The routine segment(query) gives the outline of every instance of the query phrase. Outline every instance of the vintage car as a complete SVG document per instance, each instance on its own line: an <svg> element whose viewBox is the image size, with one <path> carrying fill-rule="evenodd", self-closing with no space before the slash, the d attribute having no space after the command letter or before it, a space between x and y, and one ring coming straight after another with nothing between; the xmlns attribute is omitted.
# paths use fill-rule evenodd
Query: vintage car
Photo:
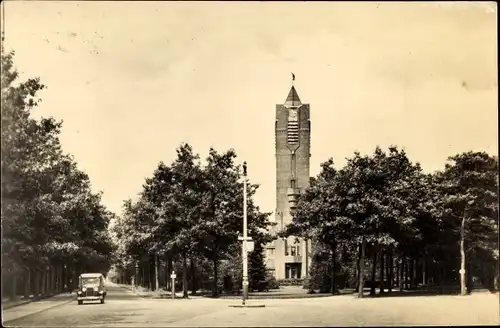
<svg viewBox="0 0 500 328"><path fill-rule="evenodd" d="M84 301L95 301L99 300L101 304L104 304L106 296L106 291L104 283L104 276L99 273L84 273L80 275L78 285L77 300L79 305L83 304Z"/></svg>

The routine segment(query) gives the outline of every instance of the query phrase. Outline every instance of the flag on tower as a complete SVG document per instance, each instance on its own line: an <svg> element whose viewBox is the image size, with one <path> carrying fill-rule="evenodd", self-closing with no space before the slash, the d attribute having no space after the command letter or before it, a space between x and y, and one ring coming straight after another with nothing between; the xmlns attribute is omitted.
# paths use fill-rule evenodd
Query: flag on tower
<svg viewBox="0 0 500 328"><path fill-rule="evenodd" d="M296 80L295 79L295 76L293 72L291 73L292 75L292 81Z"/></svg>

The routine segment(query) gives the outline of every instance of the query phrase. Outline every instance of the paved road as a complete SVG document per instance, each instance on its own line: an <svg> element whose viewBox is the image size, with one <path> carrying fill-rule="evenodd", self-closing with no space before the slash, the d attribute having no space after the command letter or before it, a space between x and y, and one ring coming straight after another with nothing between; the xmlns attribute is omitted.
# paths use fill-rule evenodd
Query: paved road
<svg viewBox="0 0 500 328"><path fill-rule="evenodd" d="M466 297L452 296L398 297L357 299L350 295L308 299L268 300L250 301L254 303L266 304L266 308L232 308L228 305L239 303L234 300L210 299L199 298L186 300L156 299L147 299L136 296L131 291L115 286L108 286L108 298L105 304L85 304L80 306L74 301L22 318L4 323L9 326L94 327L155 327L178 326L322 326L409 325L460 325L499 324L499 294L480 293Z"/></svg>

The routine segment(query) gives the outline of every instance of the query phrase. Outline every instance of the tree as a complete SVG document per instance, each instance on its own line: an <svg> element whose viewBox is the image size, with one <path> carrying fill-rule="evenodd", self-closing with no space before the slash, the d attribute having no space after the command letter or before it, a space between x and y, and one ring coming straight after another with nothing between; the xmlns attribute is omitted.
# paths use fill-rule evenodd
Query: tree
<svg viewBox="0 0 500 328"><path fill-rule="evenodd" d="M199 270L204 270L205 259L211 260L213 266L212 293L217 296L219 288L219 263L228 259L236 259L238 255L233 252L239 244L237 238L242 229L243 198L241 177L238 166L233 163L236 156L233 149L221 154L211 148L205 167L200 165L198 156L188 144L182 144L177 150L177 158L170 166L160 163L154 172L152 177L147 179L138 201L123 215L124 227L115 229L117 238L121 240L122 258L130 255L141 256L141 249L147 249L150 253L167 256L166 271L172 270L173 260L179 256L182 261L184 296L187 297L188 271L190 272L192 291L196 290L196 280L200 275L196 273L196 263L200 263ZM253 204L252 197L259 186L249 183L248 194L248 211L249 233L257 243L265 243L270 237L267 232L269 213L261 213L258 207ZM122 231L127 226L128 232Z"/></svg>
<svg viewBox="0 0 500 328"><path fill-rule="evenodd" d="M344 215L341 211L342 200L338 196L338 185L337 172L333 166L333 160L331 159L321 165L322 170L316 179L312 180L310 185L300 197L297 208L294 214L292 224L287 227L284 236L288 236L293 235L309 239L313 238L316 243L329 248L330 256L330 293L336 294L336 283L335 278L337 271L336 261L338 248L340 244L348 242L353 236L351 233L355 222L349 217ZM314 269L312 273L320 271Z"/></svg>
<svg viewBox="0 0 500 328"><path fill-rule="evenodd" d="M309 277L307 277L304 287L311 293L315 292L315 290L319 290L320 293L326 293L331 292L331 287L332 283L331 274L332 270L330 256L330 248L320 243L315 243L312 250L312 257L311 266L309 270Z"/></svg>
<svg viewBox="0 0 500 328"><path fill-rule="evenodd" d="M262 285L266 279L266 272L267 272L264 260L264 250L262 242L254 241L254 251L250 252L248 257L249 271L249 284L250 290L260 290Z"/></svg>
<svg viewBox="0 0 500 328"><path fill-rule="evenodd" d="M13 52L5 53L2 47L1 63L1 77L2 139L1 155L2 163L2 214L3 236L2 240L3 258L2 270L9 278L12 287L11 296L15 297L17 292L16 279L21 277L25 284L25 296L32 292L37 295L62 291L63 287L69 282L70 271L75 270L77 266L105 270L109 262L113 249L107 231L107 224L111 215L100 203L100 194L91 193L89 177L77 168L76 163L70 155L63 153L58 135L63 124L52 118L43 118L38 120L31 117L31 110L41 101L37 97L38 92L45 88L38 79L30 79L24 82L17 82L18 75L13 63ZM37 281L33 286L31 280Z"/></svg>
<svg viewBox="0 0 500 328"><path fill-rule="evenodd" d="M242 231L243 201L243 189L241 181L240 167L233 164L237 154L232 149L220 155L215 149L210 149L207 164L204 168L204 215L206 219L200 222L197 231L204 236L203 243L206 247L204 252L213 262L214 278L212 291L214 297L219 294L217 286L218 276L218 265L220 260L227 252L230 246L238 242L238 236ZM253 204L252 197L258 189L258 185L247 184L248 202L248 227L250 236L254 237L267 230L270 225L269 218L270 213L261 213L258 207Z"/></svg>
<svg viewBox="0 0 500 328"><path fill-rule="evenodd" d="M367 244L371 245L372 263L372 283L371 294L375 293L375 276L378 258L384 259L384 254L399 244L396 240L415 233L415 229L412 225L416 218L416 210L410 205L417 199L410 196L410 188L417 185L420 178L420 167L411 163L404 152L392 146L387 154L377 147L373 156L362 156L357 152L340 171L335 170L331 159L323 164L321 173L314 179L301 197L292 224L287 228L286 235L297 235L303 237L314 237L317 242L330 248L331 260L331 292L335 293L336 260L339 247L346 253L352 253L354 246L359 245L359 294L361 298L364 282L364 260ZM381 276L384 272L384 262L381 263ZM384 279L381 279L381 291Z"/></svg>
<svg viewBox="0 0 500 328"><path fill-rule="evenodd" d="M466 269L468 264L467 254L484 250L494 258L494 251L497 247L498 227L498 159L483 152L467 152L450 157L443 173L443 180L442 189L445 196L445 202L446 212L444 216L444 220L450 220L455 232L458 232L460 249L460 273L461 295L467 295Z"/></svg>

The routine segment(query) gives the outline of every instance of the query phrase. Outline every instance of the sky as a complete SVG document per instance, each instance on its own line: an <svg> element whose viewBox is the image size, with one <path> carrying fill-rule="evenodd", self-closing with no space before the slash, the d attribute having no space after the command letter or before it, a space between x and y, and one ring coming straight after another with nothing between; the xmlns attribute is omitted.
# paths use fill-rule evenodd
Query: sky
<svg viewBox="0 0 500 328"><path fill-rule="evenodd" d="M311 177L319 173L320 164L332 156L338 168L356 151L366 154L373 152L376 146L398 145L427 172L442 169L448 156L471 150L498 155L497 5L493 2L469 3L266 2L82 2L2 1L5 12L5 48L15 51L15 62L23 79L38 76L47 87L40 95L44 99L33 115L54 117L64 121L61 138L64 150L74 156L79 165L90 177L94 191L102 191L104 204L119 215L123 200L137 197L145 178L151 176L159 161L170 163L175 159L175 148L187 141L203 159L211 146L223 152L233 147L238 155L237 163L247 160L250 179L262 185L255 199L263 211L275 211L275 181L274 132L275 106L284 102L291 86L291 71L296 75L295 87L303 103L309 103L311 108Z"/></svg>

